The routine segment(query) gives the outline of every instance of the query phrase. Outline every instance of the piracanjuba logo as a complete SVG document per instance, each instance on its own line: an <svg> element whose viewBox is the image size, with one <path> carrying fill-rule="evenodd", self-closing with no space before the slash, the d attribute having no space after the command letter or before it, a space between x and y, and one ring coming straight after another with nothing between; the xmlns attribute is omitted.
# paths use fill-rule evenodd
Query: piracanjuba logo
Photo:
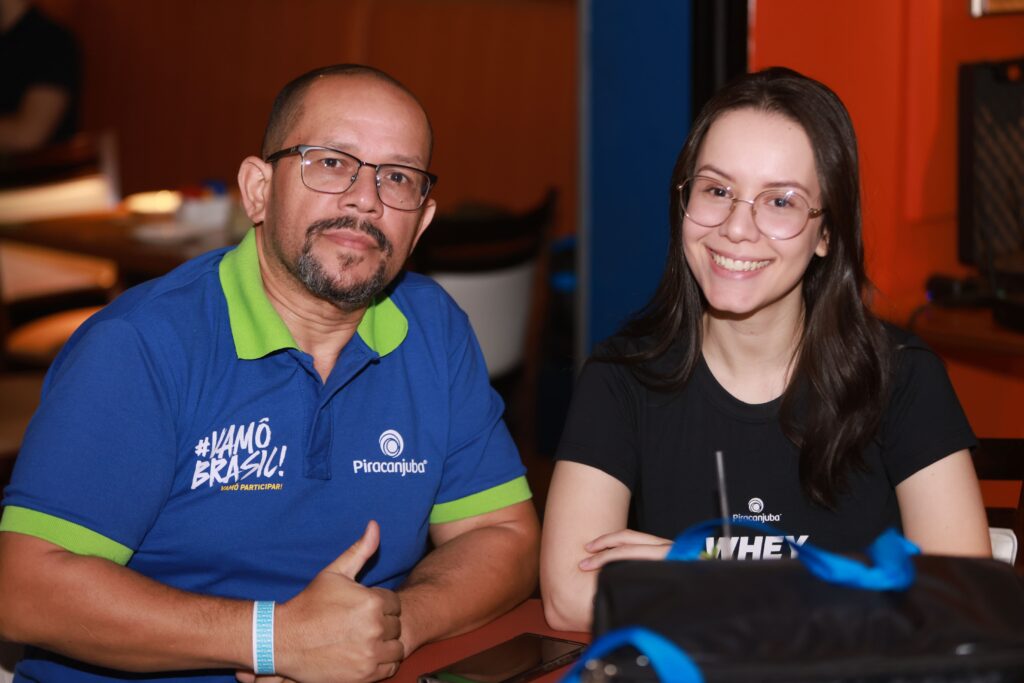
<svg viewBox="0 0 1024 683"><path fill-rule="evenodd" d="M412 474L425 474L428 462L425 458L421 460L411 459L398 459L405 449L404 437L396 429L387 429L381 433L378 439L378 445L381 453L392 460L380 460L358 459L353 460L353 474L375 474L396 475L403 477Z"/></svg>
<svg viewBox="0 0 1024 683"><path fill-rule="evenodd" d="M379 438L380 451L386 456L392 458L398 457L404 451L404 440L400 433L392 429L384 431Z"/></svg>

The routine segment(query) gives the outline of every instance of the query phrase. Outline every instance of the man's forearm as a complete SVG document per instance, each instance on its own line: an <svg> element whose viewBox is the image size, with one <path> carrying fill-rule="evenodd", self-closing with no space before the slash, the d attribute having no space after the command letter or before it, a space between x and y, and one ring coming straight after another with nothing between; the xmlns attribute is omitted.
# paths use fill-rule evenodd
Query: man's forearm
<svg viewBox="0 0 1024 683"><path fill-rule="evenodd" d="M471 630L504 613L529 596L537 581L538 532L535 516L528 521L473 529L438 546L419 563L398 593L402 603L402 639L407 655L425 643Z"/></svg>
<svg viewBox="0 0 1024 683"><path fill-rule="evenodd" d="M130 671L151 671L202 668L246 668L251 666L251 602L196 595L168 587L105 559L72 554L40 539L6 531L0 535L0 637L34 645L101 666Z"/></svg>
<svg viewBox="0 0 1024 683"><path fill-rule="evenodd" d="M0 638L36 645L92 664L128 671L154 671L219 668L252 671L252 602L200 595L171 588L105 559L76 555L44 540L18 533L0 531ZM402 659L403 647L399 639L401 601L392 591L361 586L353 579L379 547L379 526L370 521L362 537L330 563L297 595L277 607L274 619L274 661L278 674L307 683L378 680L392 675Z"/></svg>

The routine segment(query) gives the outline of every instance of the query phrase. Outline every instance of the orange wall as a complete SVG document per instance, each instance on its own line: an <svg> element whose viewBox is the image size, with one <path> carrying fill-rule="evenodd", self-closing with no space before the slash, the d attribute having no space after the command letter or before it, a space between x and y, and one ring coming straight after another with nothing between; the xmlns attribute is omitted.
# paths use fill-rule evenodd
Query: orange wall
<svg viewBox="0 0 1024 683"><path fill-rule="evenodd" d="M80 38L84 60L83 121L88 128L114 128L120 138L123 192L194 184L211 177L233 182L242 157L257 152L273 96L287 80L313 67L352 60L383 68L407 84L423 101L435 126L436 150L432 168L441 178L435 195L444 211L463 201L492 202L519 210L539 201L549 185L560 189L559 227L564 233L574 230L576 210L576 6L574 0L506 0L502 2L390 0L384 3L371 0L145 0L40 0L40 4L66 23Z"/></svg>
<svg viewBox="0 0 1024 683"><path fill-rule="evenodd" d="M1024 14L971 19L967 0L754 0L751 22L751 69L775 65L789 66L821 80L837 91L849 108L858 133L862 165L865 240L869 274L881 292L875 304L881 314L904 322L913 308L924 302L924 281L932 273L966 274L956 257L956 167L957 65L961 62L1024 56ZM1024 437L1024 362L1020 359L983 357L944 353L954 385L977 434L992 437Z"/></svg>

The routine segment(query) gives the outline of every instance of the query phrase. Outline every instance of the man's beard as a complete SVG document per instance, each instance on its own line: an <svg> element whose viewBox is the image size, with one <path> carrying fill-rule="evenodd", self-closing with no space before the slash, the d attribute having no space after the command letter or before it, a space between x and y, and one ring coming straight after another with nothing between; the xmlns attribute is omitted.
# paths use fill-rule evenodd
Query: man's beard
<svg viewBox="0 0 1024 683"><path fill-rule="evenodd" d="M360 221L352 216L324 219L311 224L307 230L302 252L294 268L289 268L310 293L346 310L354 310L367 307L387 285L386 276L387 268L393 253L393 247L385 234L369 221ZM344 286L313 257L312 252L314 238L327 230L341 228L355 230L368 235L376 241L384 256L377 270L365 280ZM338 257L337 264L339 273L357 264L361 259L350 255Z"/></svg>

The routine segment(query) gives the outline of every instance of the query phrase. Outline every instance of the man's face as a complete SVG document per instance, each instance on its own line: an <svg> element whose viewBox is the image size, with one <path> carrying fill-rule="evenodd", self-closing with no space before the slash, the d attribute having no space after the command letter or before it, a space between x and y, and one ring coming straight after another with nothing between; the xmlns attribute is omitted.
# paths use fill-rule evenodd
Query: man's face
<svg viewBox="0 0 1024 683"><path fill-rule="evenodd" d="M301 156L293 155L279 159L272 167L265 212L259 236L269 268L294 278L315 296L350 311L365 307L398 273L433 215L434 205L432 198L416 211L403 211L383 205L378 197L373 167L362 167L354 184L340 195L313 191L303 184L300 173ZM376 79L361 75L327 77L313 84L304 95L301 111L280 147L285 148L300 144L329 147L349 153L372 164L395 163L426 170L429 159L429 131L423 111L405 92Z"/></svg>

